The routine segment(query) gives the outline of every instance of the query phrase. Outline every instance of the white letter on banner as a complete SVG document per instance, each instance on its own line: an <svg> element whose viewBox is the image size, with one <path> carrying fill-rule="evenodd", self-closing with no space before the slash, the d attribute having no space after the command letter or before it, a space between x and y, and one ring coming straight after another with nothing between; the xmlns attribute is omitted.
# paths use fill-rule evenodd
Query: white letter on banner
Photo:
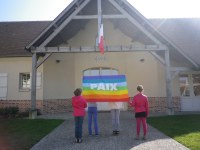
<svg viewBox="0 0 200 150"><path fill-rule="evenodd" d="M117 90L117 86L116 88L117 84L118 83L114 83L109 85L111 86L110 89L110 90L114 90L112 91Z"/></svg>
<svg viewBox="0 0 200 150"><path fill-rule="evenodd" d="M90 84L90 89L94 89L97 88L97 84Z"/></svg>
<svg viewBox="0 0 200 150"><path fill-rule="evenodd" d="M109 83L108 82L106 85L105 83L105 86L106 90L110 90L109 86L110 87Z"/></svg>
<svg viewBox="0 0 200 150"><path fill-rule="evenodd" d="M97 90L105 90L105 86L104 83L99 83Z"/></svg>

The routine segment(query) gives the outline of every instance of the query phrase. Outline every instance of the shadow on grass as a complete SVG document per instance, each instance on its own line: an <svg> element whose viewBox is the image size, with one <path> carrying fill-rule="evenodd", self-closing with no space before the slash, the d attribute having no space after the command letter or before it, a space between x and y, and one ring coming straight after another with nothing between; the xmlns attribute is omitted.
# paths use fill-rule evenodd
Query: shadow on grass
<svg viewBox="0 0 200 150"><path fill-rule="evenodd" d="M4 141L0 143L0 144L8 149L23 150L30 149L34 144L38 142L46 135L63 122L63 120L49 120L37 119L33 120L25 119L1 119L0 130L1 136L0 138L2 138L5 140Z"/></svg>

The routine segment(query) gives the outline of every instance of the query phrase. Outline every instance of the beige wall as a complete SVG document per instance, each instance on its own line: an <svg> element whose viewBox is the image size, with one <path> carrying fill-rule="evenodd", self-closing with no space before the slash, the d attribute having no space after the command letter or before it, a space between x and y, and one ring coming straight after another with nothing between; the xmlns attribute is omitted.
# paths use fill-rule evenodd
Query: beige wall
<svg viewBox="0 0 200 150"><path fill-rule="evenodd" d="M69 45L76 47L85 46L94 46L96 45L96 41L95 41L97 34L97 22L94 20L93 20L89 22L84 29L85 30L82 30L76 35L71 39L68 41ZM104 23L104 31L105 45L113 46L114 45L128 45L133 44L131 38L129 38L125 35L119 30L117 29L118 28L114 29L113 24L109 21L105 20Z"/></svg>
<svg viewBox="0 0 200 150"><path fill-rule="evenodd" d="M31 99L31 91L20 91L19 88L19 74L22 73L31 72L32 70L32 62L31 57L14 57L16 58L10 57L12 58L1 58L0 61L0 73L7 73L8 77L8 80L7 85L8 83L7 98L9 100L27 100ZM43 83L40 89L37 89L37 99L42 99L43 97ZM42 70L42 66L38 68L38 71L42 73L42 77L43 75Z"/></svg>
<svg viewBox="0 0 200 150"><path fill-rule="evenodd" d="M160 70L158 61L154 58L151 54L142 52L110 53L106 52L103 56L99 53L80 54L76 54L74 58L78 61L75 62L75 68L80 68L75 71L76 82L75 80L75 83L76 87L80 87L82 82L81 80L82 78L82 71L89 68L96 67L110 67L119 70L119 74L125 74L127 78L127 82L129 90L129 95L132 96L137 93L136 92L136 86L139 84L143 84L145 89L145 93L149 96L166 96L165 91L165 80L164 76L159 72L163 72L163 70ZM144 62L141 62L140 59L144 59Z"/></svg>
<svg viewBox="0 0 200 150"><path fill-rule="evenodd" d="M74 84L76 80L75 79L75 70L79 70L79 68L75 68L74 66L74 62L76 61L74 58L74 54L70 53L66 54L62 53L64 54L54 54L52 55L45 61L44 66L44 99L61 99L70 98L73 96L73 92L75 87ZM56 60L60 60L59 64L58 62L57 64Z"/></svg>
<svg viewBox="0 0 200 150"><path fill-rule="evenodd" d="M127 82L129 90L129 95L132 96L136 93L136 85L140 84L144 85L145 91L146 94L151 97L165 97L166 95L165 78L164 69L160 63L148 52L128 52L124 53L120 52L116 53L106 52L103 56L99 53L87 53L65 54L54 54L45 62L44 67L44 99L55 99L70 98L73 94L73 90L78 87L82 87L82 81L83 71L89 68L98 67L107 67L114 68L119 70L119 74L125 74L127 78ZM61 63L56 63L57 58ZM144 59L144 62L141 62L140 59Z"/></svg>
<svg viewBox="0 0 200 150"><path fill-rule="evenodd" d="M82 80L83 70L90 68L97 67L108 67L118 69L120 74L125 74L127 78L127 82L130 96L136 95L136 86L139 84L143 84L145 89L145 93L150 97L166 97L165 70L163 65L154 57L150 53L146 52L124 52L126 53L118 52L117 53L111 52L107 52L103 55L99 53L76 53L54 54L48 58L42 66L38 68L38 72L42 72L42 85L41 89L37 89L37 99L60 99L71 98L73 95L73 90L78 87L82 87ZM20 57L18 58L0 58L0 73L8 73L8 95L7 99L12 100L19 100L30 99L31 93L30 91L22 92L19 89L19 73L26 72L31 72L31 58ZM173 83L173 96L179 96L179 87L178 76L175 76ZM144 58L144 62L139 61ZM59 63L55 62L60 59Z"/></svg>

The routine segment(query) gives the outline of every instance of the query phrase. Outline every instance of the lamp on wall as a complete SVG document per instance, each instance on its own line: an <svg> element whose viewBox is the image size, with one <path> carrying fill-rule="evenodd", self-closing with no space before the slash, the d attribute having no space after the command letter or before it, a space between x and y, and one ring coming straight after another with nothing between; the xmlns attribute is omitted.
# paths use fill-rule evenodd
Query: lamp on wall
<svg viewBox="0 0 200 150"><path fill-rule="evenodd" d="M60 63L60 60L56 60L56 63Z"/></svg>
<svg viewBox="0 0 200 150"><path fill-rule="evenodd" d="M142 58L141 57L140 62L144 62L145 60L146 59Z"/></svg>

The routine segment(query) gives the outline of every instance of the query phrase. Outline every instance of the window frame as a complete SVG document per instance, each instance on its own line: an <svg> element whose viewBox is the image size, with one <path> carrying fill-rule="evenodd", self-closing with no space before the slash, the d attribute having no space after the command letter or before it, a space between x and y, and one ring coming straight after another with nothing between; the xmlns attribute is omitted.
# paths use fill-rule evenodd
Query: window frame
<svg viewBox="0 0 200 150"><path fill-rule="evenodd" d="M181 94L180 87L181 89L180 82L179 80L179 88L180 96L183 97L200 97L200 95L195 96L194 91L193 74L194 75L200 75L200 72L194 72L196 71L192 72L182 72L179 74L179 78L180 80L180 76L183 75L187 76L188 77L189 87L189 96L182 96Z"/></svg>
<svg viewBox="0 0 200 150"><path fill-rule="evenodd" d="M22 91L30 91L31 87L31 73L29 72L20 72L19 75L19 90ZM27 86L28 84L25 86L27 87L23 87L23 75L24 75L28 76L29 74L30 80L29 78L30 82L29 87Z"/></svg>
<svg viewBox="0 0 200 150"><path fill-rule="evenodd" d="M90 68L83 70L82 74L84 75L82 76L85 76L85 72L88 71L90 71L88 75L86 76L92 76L92 75L91 71L94 70L99 70L99 75L102 75L102 71L105 69L109 70L113 70L117 72L117 74L119 74L119 70L111 67L94 67ZM113 73L113 75L114 75L114 74ZM116 74L115 73L115 75L116 75Z"/></svg>
<svg viewBox="0 0 200 150"><path fill-rule="evenodd" d="M31 89L31 78L32 74L29 72L20 72L19 75L19 91L23 91L21 92L26 91L30 91ZM20 76L24 74L29 74L30 76L30 87L23 88L22 77ZM36 77L36 89L41 89L42 87L42 72L37 72Z"/></svg>

